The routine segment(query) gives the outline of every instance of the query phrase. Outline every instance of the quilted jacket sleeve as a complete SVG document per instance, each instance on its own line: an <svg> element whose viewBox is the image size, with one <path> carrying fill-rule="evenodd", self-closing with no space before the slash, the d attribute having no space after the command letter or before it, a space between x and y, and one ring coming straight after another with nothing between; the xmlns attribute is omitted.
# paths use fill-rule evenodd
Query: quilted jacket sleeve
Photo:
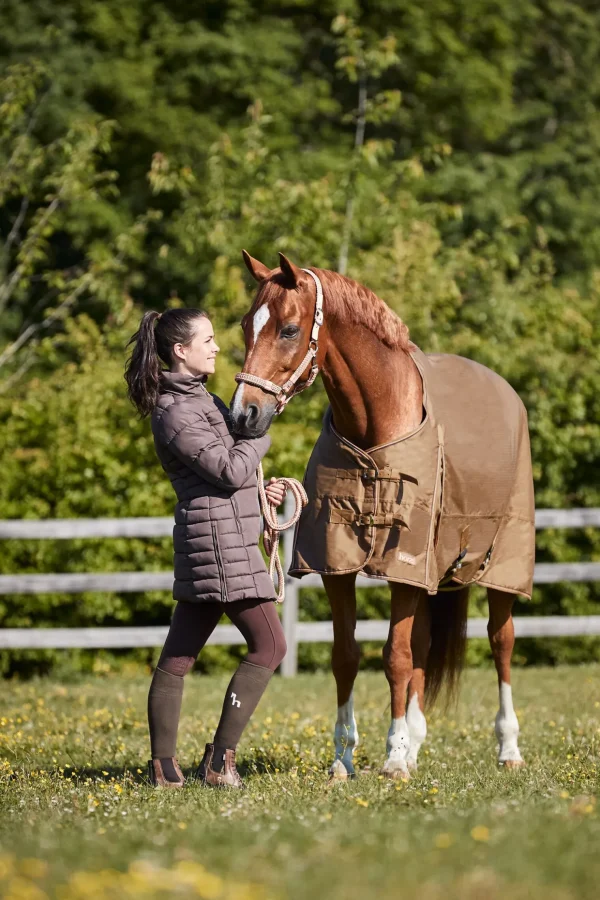
<svg viewBox="0 0 600 900"><path fill-rule="evenodd" d="M167 438L167 446L174 455L204 479L224 489L235 490L241 487L257 468L260 461L266 454L271 444L271 439L268 434L258 438L246 438L237 440L234 446L229 451L201 414L196 414L187 421L178 423L178 430Z"/></svg>

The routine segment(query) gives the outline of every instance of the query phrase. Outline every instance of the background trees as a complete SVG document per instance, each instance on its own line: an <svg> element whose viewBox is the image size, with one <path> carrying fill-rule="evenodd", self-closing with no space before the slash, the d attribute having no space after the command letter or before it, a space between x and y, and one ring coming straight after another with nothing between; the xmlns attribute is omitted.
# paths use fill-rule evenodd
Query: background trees
<svg viewBox="0 0 600 900"><path fill-rule="evenodd" d="M400 314L423 349L463 353L495 368L517 388L529 408L538 506L598 505L599 385L600 136L598 54L600 15L594 4L564 0L499 3L494 0L339 2L248 0L201 4L69 0L58 7L40 0L24 5L8 0L0 14L0 44L5 62L0 93L0 401L3 516L137 515L171 513L172 499L153 456L148 430L126 403L122 374L126 345L143 308L181 302L210 310L224 349L213 389L227 400L243 355L239 322L253 291L240 262L241 246L273 266L279 248L301 263L336 269L347 245L347 274L371 286ZM168 567L170 547L131 542L8 545L0 565L4 571ZM5 598L0 606L5 625L39 622L166 621L169 597L91 596L83 598ZM300 476L320 425L326 396L316 385L277 422L266 472ZM573 585L539 589L529 610L588 612L599 604L596 586ZM598 537L591 532L540 534L541 559L576 559L598 551ZM524 648L529 660L597 652L596 645L542 642ZM323 614L316 592L305 607Z"/></svg>

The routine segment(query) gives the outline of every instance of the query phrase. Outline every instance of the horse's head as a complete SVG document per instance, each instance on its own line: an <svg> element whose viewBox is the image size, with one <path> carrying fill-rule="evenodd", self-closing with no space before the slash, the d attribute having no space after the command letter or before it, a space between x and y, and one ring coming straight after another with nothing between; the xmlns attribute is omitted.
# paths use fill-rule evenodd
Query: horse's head
<svg viewBox="0 0 600 900"><path fill-rule="evenodd" d="M232 398L231 417L233 428L237 433L256 438L266 432L276 412L281 410L291 395L311 383L324 356L325 336L323 328L319 331L322 321L320 286L318 280L308 272L296 266L280 253L280 268L271 270L243 250L245 264L259 285L252 307L242 320L246 350L246 354L239 385Z"/></svg>

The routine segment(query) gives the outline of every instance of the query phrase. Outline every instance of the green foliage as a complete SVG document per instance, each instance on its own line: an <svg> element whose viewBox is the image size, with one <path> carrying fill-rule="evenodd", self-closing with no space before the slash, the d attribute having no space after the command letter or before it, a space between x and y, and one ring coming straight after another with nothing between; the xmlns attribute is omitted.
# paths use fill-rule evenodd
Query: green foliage
<svg viewBox="0 0 600 900"><path fill-rule="evenodd" d="M124 394L125 346L144 308L183 303L208 309L223 352L211 388L228 402L243 358L239 321L251 301L249 281L239 259L242 246L273 267L280 249L300 263L335 268L348 241L348 274L375 290L409 325L412 337L424 350L460 353L490 366L512 382L528 406L538 507L600 506L597 472L600 441L600 242L599 11L585 3L528 1L521 3L378 0L376 4L252 2L165 5L74 2L17 4L9 0L0 13L0 43L8 63L0 84L0 405L3 517L169 515L175 498L155 459L147 423L139 423ZM1 571L109 571L169 568L169 541L10 542L4 549ZM6 597L0 600L0 618L5 625L165 623L171 600L158 594ZM265 473L301 476L325 409L326 397L319 382L276 421ZM519 613L593 613L600 601L597 585L576 584L538 587L531 604L518 604ZM538 535L539 560L597 559L600 534L592 529L545 531ZM520 662L597 658L597 641L523 641ZM361 595L361 615L386 616L385 591ZM305 593L304 614L319 618L327 614L321 591ZM305 666L322 664L330 651L316 646L300 650ZM210 650L202 664L217 665L230 651ZM365 649L373 665L378 664L379 647ZM60 654L49 653L42 665L53 666ZM473 661L488 652L473 644ZM362 116L365 143L356 140Z"/></svg>

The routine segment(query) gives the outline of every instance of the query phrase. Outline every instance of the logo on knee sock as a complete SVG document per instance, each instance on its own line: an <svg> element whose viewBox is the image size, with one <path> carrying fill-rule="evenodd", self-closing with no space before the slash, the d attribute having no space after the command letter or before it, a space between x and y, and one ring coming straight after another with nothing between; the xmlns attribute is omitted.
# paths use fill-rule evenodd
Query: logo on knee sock
<svg viewBox="0 0 600 900"><path fill-rule="evenodd" d="M240 701L236 699L236 693L232 692L231 694L232 702L232 706L237 706L238 708L241 707L241 701Z"/></svg>

